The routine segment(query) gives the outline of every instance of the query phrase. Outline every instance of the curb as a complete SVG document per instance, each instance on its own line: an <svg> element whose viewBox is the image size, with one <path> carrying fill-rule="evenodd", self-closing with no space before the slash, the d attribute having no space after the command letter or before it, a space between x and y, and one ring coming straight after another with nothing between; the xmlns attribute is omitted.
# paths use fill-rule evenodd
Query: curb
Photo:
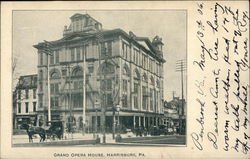
<svg viewBox="0 0 250 159"><path fill-rule="evenodd" d="M63 146L68 145L66 146L73 145L81 145L92 144L96 144L100 143L96 140L74 140L72 141L59 141L47 142L31 143L25 143L17 144L13 144L13 147L36 147L51 146Z"/></svg>

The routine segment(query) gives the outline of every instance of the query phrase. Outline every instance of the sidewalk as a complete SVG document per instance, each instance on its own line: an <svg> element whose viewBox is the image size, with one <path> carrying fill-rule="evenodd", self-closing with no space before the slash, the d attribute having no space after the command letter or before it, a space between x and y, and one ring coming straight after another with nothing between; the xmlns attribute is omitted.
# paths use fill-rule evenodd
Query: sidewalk
<svg viewBox="0 0 250 159"><path fill-rule="evenodd" d="M83 135L82 133L74 133L73 135L71 134L66 134L64 139L60 140L56 139L54 140L46 139L45 142L60 142L65 141L82 140L95 140L94 135L91 133L87 133ZM28 135L13 135L12 140L12 144L22 144L29 143ZM112 137L112 134L106 134L106 143L115 143L115 141ZM35 135L37 136L33 137L33 143L40 143L40 137L39 135ZM101 134L96 134L99 136L101 144L102 142L103 144L103 135Z"/></svg>

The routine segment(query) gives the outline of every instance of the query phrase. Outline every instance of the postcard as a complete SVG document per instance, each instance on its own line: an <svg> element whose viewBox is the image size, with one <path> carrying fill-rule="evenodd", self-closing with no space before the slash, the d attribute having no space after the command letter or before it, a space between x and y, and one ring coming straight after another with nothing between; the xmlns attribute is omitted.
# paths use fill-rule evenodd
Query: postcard
<svg viewBox="0 0 250 159"><path fill-rule="evenodd" d="M112 1L61 2L3 2L1 6L1 138L1 158L16 158L103 159L137 159L200 158L249 158L250 143L249 92L249 1L137 1L118 2Z"/></svg>

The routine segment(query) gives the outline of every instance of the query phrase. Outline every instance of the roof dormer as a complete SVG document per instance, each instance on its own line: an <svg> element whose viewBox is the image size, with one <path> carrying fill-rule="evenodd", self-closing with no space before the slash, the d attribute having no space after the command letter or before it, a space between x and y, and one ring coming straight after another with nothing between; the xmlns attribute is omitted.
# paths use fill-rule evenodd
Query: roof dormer
<svg viewBox="0 0 250 159"><path fill-rule="evenodd" d="M162 52L162 47L164 44L162 42L162 37L161 39L158 35L156 36L155 36L152 42L153 45L157 50L158 51Z"/></svg>
<svg viewBox="0 0 250 159"><path fill-rule="evenodd" d="M65 36L66 35L77 32L88 32L100 30L102 29L102 24L97 21L93 18L87 14L81 14L77 13L70 17L71 21L71 23L69 27L65 26L64 29L63 35Z"/></svg>

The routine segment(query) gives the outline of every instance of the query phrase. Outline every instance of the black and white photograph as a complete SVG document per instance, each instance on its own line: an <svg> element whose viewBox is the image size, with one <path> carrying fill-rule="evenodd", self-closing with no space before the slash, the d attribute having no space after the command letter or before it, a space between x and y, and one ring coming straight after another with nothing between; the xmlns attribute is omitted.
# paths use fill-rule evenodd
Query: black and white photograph
<svg viewBox="0 0 250 159"><path fill-rule="evenodd" d="M249 159L250 145L250 103L249 24L250 20L249 11L249 1L226 1L99 1L1 2L1 21L0 70L1 74L0 105L0 158L8 159L161 159Z"/></svg>
<svg viewBox="0 0 250 159"><path fill-rule="evenodd" d="M187 123L186 116L187 106L186 102L187 62L187 14L186 10L176 10L171 10L12 10L12 17L12 139L12 147L51 147L68 146L73 147L132 146L160 146L173 147L186 145L186 131Z"/></svg>

